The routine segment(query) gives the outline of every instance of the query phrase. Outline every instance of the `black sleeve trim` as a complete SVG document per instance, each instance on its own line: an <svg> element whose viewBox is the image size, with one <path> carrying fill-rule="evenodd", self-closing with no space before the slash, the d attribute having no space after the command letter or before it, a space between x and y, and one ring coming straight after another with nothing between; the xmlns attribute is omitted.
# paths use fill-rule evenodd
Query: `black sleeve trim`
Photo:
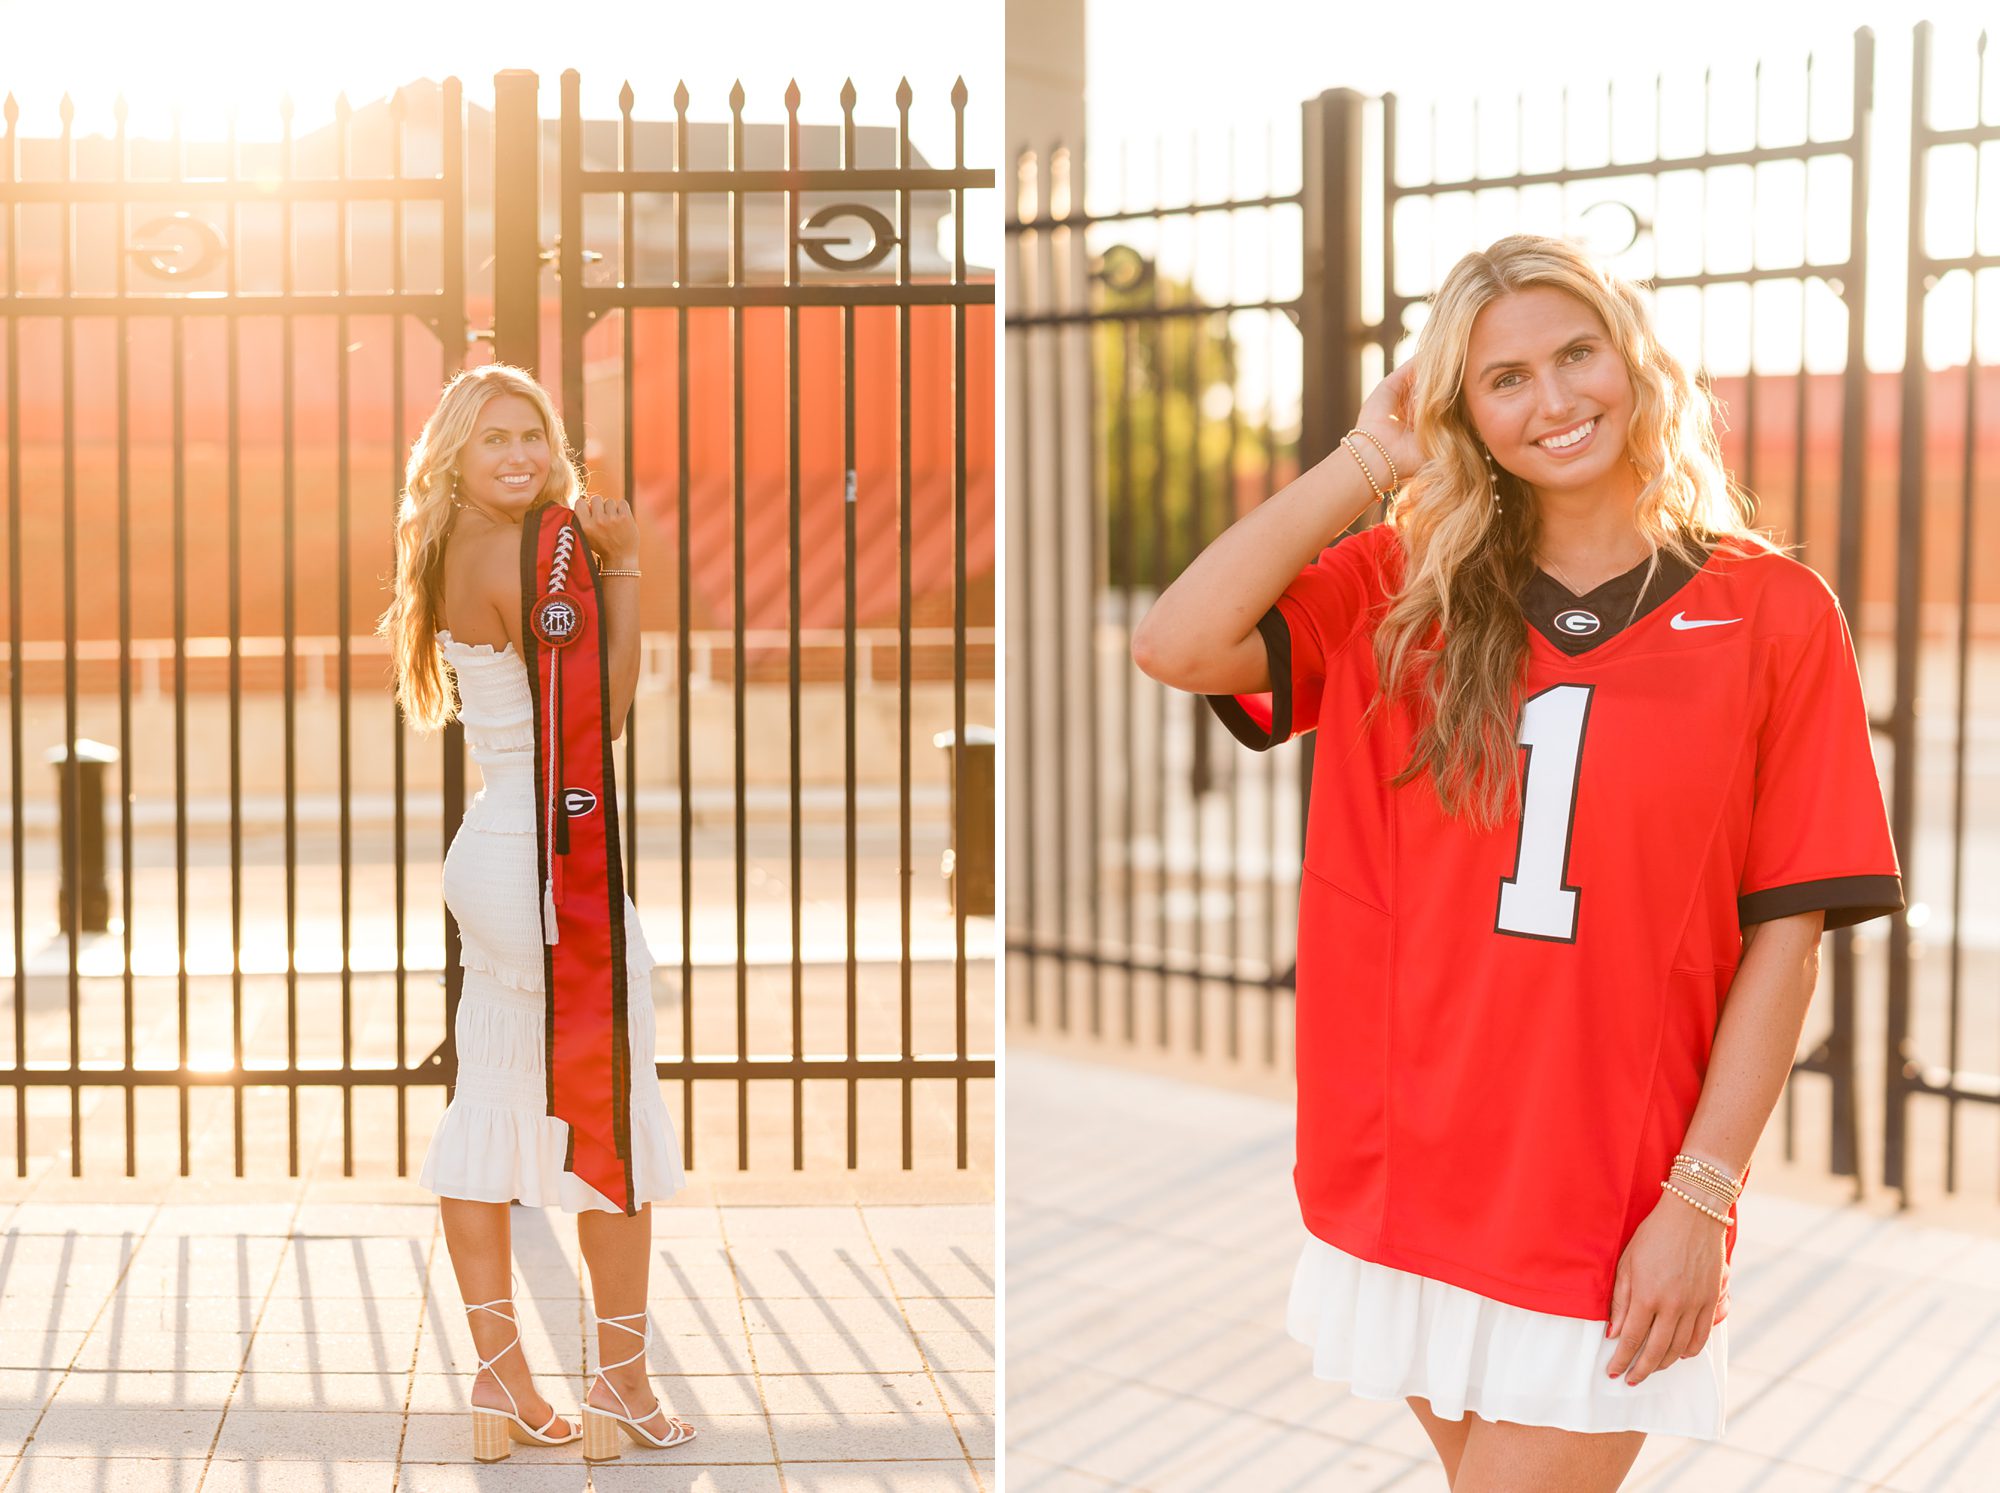
<svg viewBox="0 0 2000 1493"><path fill-rule="evenodd" d="M1234 695L1207 695L1203 697L1235 739L1254 750L1265 751L1290 739L1293 710L1291 656L1289 629L1279 609L1274 604L1259 620L1257 626L1265 641L1269 672L1272 683L1272 725L1268 733L1258 726Z"/></svg>
<svg viewBox="0 0 2000 1493"><path fill-rule="evenodd" d="M1824 928L1829 931L1900 911L1905 905L1900 875L1872 875L1828 878L1766 889L1738 897L1740 925L1748 925L1813 910L1825 910Z"/></svg>

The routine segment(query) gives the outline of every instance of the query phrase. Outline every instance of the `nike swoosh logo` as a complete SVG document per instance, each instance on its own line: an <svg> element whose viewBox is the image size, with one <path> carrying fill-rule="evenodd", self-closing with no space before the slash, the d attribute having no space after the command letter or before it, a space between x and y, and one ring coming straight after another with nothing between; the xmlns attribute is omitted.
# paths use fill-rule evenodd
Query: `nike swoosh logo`
<svg viewBox="0 0 2000 1493"><path fill-rule="evenodd" d="M1670 620L1671 626L1677 630L1682 630L1740 622L1743 618L1719 619L1687 619L1684 613L1676 613Z"/></svg>

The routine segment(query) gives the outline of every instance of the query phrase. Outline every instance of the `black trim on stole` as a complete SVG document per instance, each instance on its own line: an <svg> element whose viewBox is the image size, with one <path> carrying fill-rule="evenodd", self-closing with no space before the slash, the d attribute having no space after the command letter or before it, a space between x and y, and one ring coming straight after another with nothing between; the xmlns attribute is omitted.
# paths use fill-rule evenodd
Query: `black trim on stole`
<svg viewBox="0 0 2000 1493"><path fill-rule="evenodd" d="M534 503L524 517L520 564L522 600L520 643L527 674L534 739L532 753L535 800L536 870L535 915L544 969L544 1032L545 1114L555 1116L554 1075L554 994L553 953L541 924L548 850L544 809L548 800L543 746L545 725L538 684L540 645L532 624L532 612L542 590L538 559L543 513L550 499ZM571 1155L566 1154L564 1170L573 1171Z"/></svg>
<svg viewBox="0 0 2000 1493"><path fill-rule="evenodd" d="M608 632L599 566L579 527L577 553L590 570L595 605L601 712L602 780L604 790L599 808L605 835L612 971L613 1083L616 1149L625 1165L628 1216L638 1212L631 1128L632 1063L629 1047L629 979L622 849L613 745L617 724L610 716L611 697L608 670Z"/></svg>

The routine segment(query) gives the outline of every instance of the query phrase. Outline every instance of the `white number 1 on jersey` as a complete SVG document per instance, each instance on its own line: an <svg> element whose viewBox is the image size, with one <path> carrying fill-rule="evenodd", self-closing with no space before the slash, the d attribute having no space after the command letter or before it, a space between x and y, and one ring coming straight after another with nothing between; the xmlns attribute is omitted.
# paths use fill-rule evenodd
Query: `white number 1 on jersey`
<svg viewBox="0 0 2000 1493"><path fill-rule="evenodd" d="M1575 942L1580 889L1566 883L1585 728L1593 686L1561 683L1523 702L1517 741L1526 748L1519 842L1514 875L1501 881L1495 931L1551 941Z"/></svg>

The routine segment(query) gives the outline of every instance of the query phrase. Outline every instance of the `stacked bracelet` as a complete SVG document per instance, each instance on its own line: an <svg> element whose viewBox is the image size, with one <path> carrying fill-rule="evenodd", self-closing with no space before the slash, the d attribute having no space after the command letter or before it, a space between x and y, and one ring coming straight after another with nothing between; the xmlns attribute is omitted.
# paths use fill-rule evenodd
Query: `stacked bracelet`
<svg viewBox="0 0 2000 1493"><path fill-rule="evenodd" d="M1715 1164L1684 1153L1678 1153L1674 1159L1670 1174L1680 1177L1731 1204L1741 1195L1742 1181Z"/></svg>
<svg viewBox="0 0 2000 1493"><path fill-rule="evenodd" d="M1682 1152L1674 1157L1668 1178L1660 1186L1708 1216L1727 1226L1730 1221L1730 1214L1742 1190L1741 1180L1713 1162Z"/></svg>
<svg viewBox="0 0 2000 1493"><path fill-rule="evenodd" d="M1363 471L1366 480L1377 501L1386 501L1385 495L1351 435L1342 437L1341 445L1350 452Z"/></svg>
<svg viewBox="0 0 2000 1493"><path fill-rule="evenodd" d="M1357 426L1350 434L1367 440L1377 449L1388 468L1389 474L1389 492L1394 494L1401 486L1400 478L1393 460L1385 446L1369 432Z"/></svg>
<svg viewBox="0 0 2000 1493"><path fill-rule="evenodd" d="M1663 1181L1660 1186L1709 1217L1727 1226L1730 1221L1728 1215L1711 1208L1688 1193L1673 1185L1672 1181Z"/></svg>

